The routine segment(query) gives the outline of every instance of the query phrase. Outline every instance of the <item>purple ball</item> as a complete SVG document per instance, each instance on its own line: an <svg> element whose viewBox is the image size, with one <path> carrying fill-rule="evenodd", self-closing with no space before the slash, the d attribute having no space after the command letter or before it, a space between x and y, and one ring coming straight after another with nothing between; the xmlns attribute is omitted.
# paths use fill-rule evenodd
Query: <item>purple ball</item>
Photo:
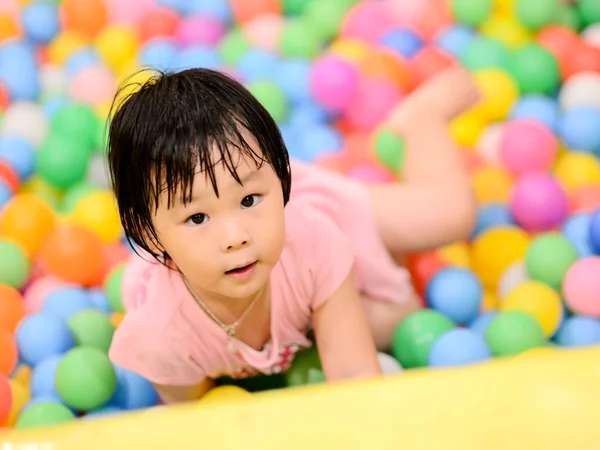
<svg viewBox="0 0 600 450"><path fill-rule="evenodd" d="M340 58L333 56L324 56L317 60L312 70L310 78L310 87L312 95L320 105L331 111L341 111L348 105L357 93L359 82L359 77L357 69L350 63Z"/></svg>
<svg viewBox="0 0 600 450"><path fill-rule="evenodd" d="M511 210L516 223L525 230L535 232L551 230L560 225L566 218L568 214L568 200L565 191L559 183L552 175L538 172L525 175L518 179L514 186L511 203Z"/></svg>

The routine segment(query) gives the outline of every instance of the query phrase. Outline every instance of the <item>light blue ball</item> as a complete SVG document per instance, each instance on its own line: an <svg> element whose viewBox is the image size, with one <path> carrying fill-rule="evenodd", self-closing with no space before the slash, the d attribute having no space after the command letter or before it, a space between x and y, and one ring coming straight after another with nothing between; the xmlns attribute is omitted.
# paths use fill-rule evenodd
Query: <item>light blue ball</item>
<svg viewBox="0 0 600 450"><path fill-rule="evenodd" d="M495 310L490 310L483 313L470 323L468 327L473 331L485 337L485 335L491 323L497 316L499 312Z"/></svg>
<svg viewBox="0 0 600 450"><path fill-rule="evenodd" d="M40 83L38 75L38 70L37 60L32 46L28 44L18 41L11 41L0 46L0 80L5 84L11 100L36 100L40 92Z"/></svg>
<svg viewBox="0 0 600 450"><path fill-rule="evenodd" d="M492 355L490 350L485 340L484 336L470 329L455 329L445 333L439 337L432 347L429 356L429 366L436 367L463 366L491 359Z"/></svg>
<svg viewBox="0 0 600 450"><path fill-rule="evenodd" d="M42 310L44 313L51 314L61 319L66 322L70 317L79 312L88 309L93 308L93 305L89 299L87 292L83 288L67 286L54 291L45 299L42 306Z"/></svg>
<svg viewBox="0 0 600 450"><path fill-rule="evenodd" d="M13 197L13 193L12 191L6 183L1 180L0 181L0 210L1 210L3 206L7 204L12 198Z"/></svg>
<svg viewBox="0 0 600 450"><path fill-rule="evenodd" d="M536 120L544 124L550 129L554 131L558 130L560 115L560 110L557 101L549 97L539 94L526 94L519 99L513 109L510 116L513 119L519 119L523 118Z"/></svg>
<svg viewBox="0 0 600 450"><path fill-rule="evenodd" d="M68 98L61 96L55 97L50 99L43 104L43 108L45 113L48 118L52 118L57 112L70 103L70 101Z"/></svg>
<svg viewBox="0 0 600 450"><path fill-rule="evenodd" d="M488 229L505 225L514 225L514 220L509 206L505 204L496 202L492 202L481 206L478 210L475 227L472 233L472 237L476 237Z"/></svg>
<svg viewBox="0 0 600 450"><path fill-rule="evenodd" d="M294 105L310 99L310 79L311 65L306 61L298 59L293 59L281 62L278 66L276 74L276 83L282 90L287 97Z"/></svg>
<svg viewBox="0 0 600 450"><path fill-rule="evenodd" d="M600 254L600 208L591 214L589 229L589 239L590 247L595 254Z"/></svg>
<svg viewBox="0 0 600 450"><path fill-rule="evenodd" d="M36 155L33 146L25 139L19 136L5 136L0 136L0 159L5 161L16 170L21 180L26 179L32 175L35 169L35 163Z"/></svg>
<svg viewBox="0 0 600 450"><path fill-rule="evenodd" d="M34 398L46 395L58 396L55 386L55 378L57 369L62 359L62 355L55 355L44 359L37 364L33 369L30 380L31 396Z"/></svg>
<svg viewBox="0 0 600 450"><path fill-rule="evenodd" d="M220 58L218 54L214 49L201 45L193 45L195 46L190 46L179 52L175 57L173 63L173 70L182 71L187 69L196 68L218 69L221 64Z"/></svg>
<svg viewBox="0 0 600 450"><path fill-rule="evenodd" d="M112 312L111 308L108 301L107 295L103 289L90 289L87 294L88 300L92 307L107 314Z"/></svg>
<svg viewBox="0 0 600 450"><path fill-rule="evenodd" d="M562 230L563 235L572 243L576 250L578 255L580 258L593 255L590 239L591 215L587 213L579 213L571 216L564 223Z"/></svg>
<svg viewBox="0 0 600 450"><path fill-rule="evenodd" d="M343 136L336 130L332 126L316 124L302 131L298 130L298 134L300 141L300 149L303 161L312 162L319 157L326 153L336 152L342 149L343 145Z"/></svg>
<svg viewBox="0 0 600 450"><path fill-rule="evenodd" d="M63 319L48 313L41 312L27 316L22 320L17 328L15 336L18 349L21 357L24 362L31 367L35 367L41 361L51 356L60 355L64 353L73 347L74 343L73 335Z"/></svg>
<svg viewBox="0 0 600 450"><path fill-rule="evenodd" d="M457 324L467 324L471 322L478 316L482 301L483 295L483 288L481 283L477 276L471 271L467 269L455 267L448 267L437 272L432 278L426 288L426 298L431 308L445 315Z"/></svg>
<svg viewBox="0 0 600 450"><path fill-rule="evenodd" d="M156 405L159 399L158 395L152 383L138 374L120 367L116 366L117 382L117 388L114 397L109 403L115 405L124 410L133 410L145 408Z"/></svg>
<svg viewBox="0 0 600 450"><path fill-rule="evenodd" d="M592 107L584 106L573 108L564 112L559 124L559 132L560 136L564 142L569 148L577 151L600 152L600 111Z"/></svg>
<svg viewBox="0 0 600 450"><path fill-rule="evenodd" d="M457 57L462 54L475 35L474 31L470 28L460 25L451 25L439 34L435 41L437 47L452 55Z"/></svg>
<svg viewBox="0 0 600 450"><path fill-rule="evenodd" d="M323 125L327 123L329 115L326 111L312 100L306 100L294 107L290 112L288 119L288 123L292 126L298 129L302 129L308 127L319 124Z"/></svg>
<svg viewBox="0 0 600 450"><path fill-rule="evenodd" d="M390 31L384 35L380 42L385 47L393 49L405 58L410 58L420 50L423 46L423 40L414 32L408 29L403 28L399 28Z"/></svg>
<svg viewBox="0 0 600 450"><path fill-rule="evenodd" d="M86 413L82 418L84 420L99 418L117 414L124 412L120 408L112 406L104 406L99 408L92 410Z"/></svg>
<svg viewBox="0 0 600 450"><path fill-rule="evenodd" d="M169 70L173 66L178 50L178 46L173 40L166 38L158 38L150 41L143 45L138 55L138 60L141 66L148 66L163 71Z"/></svg>
<svg viewBox="0 0 600 450"><path fill-rule="evenodd" d="M76 51L72 54L68 58L65 63L65 67L68 75L74 75L82 69L96 64L101 61L100 57L94 48L90 47L85 47Z"/></svg>
<svg viewBox="0 0 600 450"><path fill-rule="evenodd" d="M229 2L221 0L180 0L181 2L186 4L185 9L188 14L198 14L200 13L210 15L218 18L224 22L229 22L232 18L232 14Z"/></svg>
<svg viewBox="0 0 600 450"><path fill-rule="evenodd" d="M21 24L26 36L35 43L48 43L60 32L60 22L58 8L50 3L40 2L33 2L24 7L21 17Z"/></svg>
<svg viewBox="0 0 600 450"><path fill-rule="evenodd" d="M249 50L238 60L237 71L246 82L250 82L258 80L273 80L279 69L280 62L278 57L274 54L266 50L258 49Z"/></svg>
<svg viewBox="0 0 600 450"><path fill-rule="evenodd" d="M595 318L583 316L574 316L565 320L555 337L556 342L561 346L574 347L600 344L600 322Z"/></svg>

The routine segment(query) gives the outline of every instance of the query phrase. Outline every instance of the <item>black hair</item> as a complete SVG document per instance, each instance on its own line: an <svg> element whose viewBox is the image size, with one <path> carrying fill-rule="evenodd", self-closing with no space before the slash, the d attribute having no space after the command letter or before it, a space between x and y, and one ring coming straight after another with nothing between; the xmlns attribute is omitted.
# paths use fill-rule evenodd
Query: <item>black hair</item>
<svg viewBox="0 0 600 450"><path fill-rule="evenodd" d="M284 203L288 202L291 186L291 178L288 153L277 124L263 106L244 86L227 75L213 70L197 68L174 73L155 72L131 94L118 101L125 89L132 89L127 81L119 88L111 107L108 126L108 160L113 189L116 197L121 221L128 241L149 253L165 265L168 256L160 243L151 219L158 206L161 193L166 191L169 208L176 203L176 192L180 190L184 204L190 201L195 173L202 170L209 177L216 195L219 195L214 169L218 162L223 163L235 179L241 183L236 171L235 154L239 151L251 158L259 166L265 162L270 164L281 181ZM262 155L257 154L243 137L243 128L252 134L262 151ZM221 155L215 159L215 150Z"/></svg>

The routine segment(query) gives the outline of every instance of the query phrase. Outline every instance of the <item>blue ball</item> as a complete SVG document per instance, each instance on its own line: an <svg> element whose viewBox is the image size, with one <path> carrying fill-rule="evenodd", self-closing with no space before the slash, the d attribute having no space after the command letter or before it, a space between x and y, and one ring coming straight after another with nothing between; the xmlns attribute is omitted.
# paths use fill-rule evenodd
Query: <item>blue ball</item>
<svg viewBox="0 0 600 450"><path fill-rule="evenodd" d="M90 300L86 291L81 288L68 286L54 291L45 299L42 306L42 310L44 313L51 314L61 319L66 322L69 318L80 311L93 308L93 305Z"/></svg>
<svg viewBox="0 0 600 450"><path fill-rule="evenodd" d="M559 125L560 113L558 102L552 98L539 94L526 94L519 99L512 111L510 117L513 119L519 119L524 118L537 120L545 125L553 131L557 130Z"/></svg>
<svg viewBox="0 0 600 450"><path fill-rule="evenodd" d="M68 98L60 96L61 97L55 97L48 100L43 104L43 108L46 115L50 118L57 112L65 106L71 102Z"/></svg>
<svg viewBox="0 0 600 450"><path fill-rule="evenodd" d="M299 157L304 161L308 162L312 162L320 156L326 153L336 152L342 149L343 143L343 136L335 129L327 125L316 124L302 131L298 129L298 136L300 140L300 145L299 149L301 154Z"/></svg>
<svg viewBox="0 0 600 450"><path fill-rule="evenodd" d="M172 66L177 55L178 49L177 44L170 39L164 38L157 38L146 43L140 50L138 57L139 65L151 67L163 71L169 70Z"/></svg>
<svg viewBox="0 0 600 450"><path fill-rule="evenodd" d="M50 3L37 2L33 2L24 7L21 17L21 24L26 36L35 43L48 43L60 32L60 22L58 8Z"/></svg>
<svg viewBox="0 0 600 450"><path fill-rule="evenodd" d="M73 75L82 69L89 66L96 64L100 61L100 57L96 51L96 50L91 47L85 47L78 50L71 54L65 63L65 67L68 75Z"/></svg>
<svg viewBox="0 0 600 450"><path fill-rule="evenodd" d="M221 64L220 58L215 49L201 45L196 45L187 47L176 55L173 62L173 69L179 71L194 68L199 68L218 69Z"/></svg>
<svg viewBox="0 0 600 450"><path fill-rule="evenodd" d="M457 324L467 324L473 321L478 315L480 309L483 296L483 288L481 283L477 276L470 270L456 267L450 267L441 270L434 275L426 287L426 297L429 304L433 309L445 315Z"/></svg>
<svg viewBox="0 0 600 450"><path fill-rule="evenodd" d="M1 210L3 206L7 204L12 198L13 197L13 193L9 186L4 182L5 181L0 180L0 210Z"/></svg>
<svg viewBox="0 0 600 450"><path fill-rule="evenodd" d="M476 237L488 229L505 225L514 225L514 220L509 206L505 204L493 202L481 206L478 210L475 228L472 233L472 237Z"/></svg>
<svg viewBox="0 0 600 450"><path fill-rule="evenodd" d="M84 420L92 419L121 413L124 412L120 408L112 406L105 406L92 410L86 413L82 418Z"/></svg>
<svg viewBox="0 0 600 450"><path fill-rule="evenodd" d="M558 332L555 339L559 345L568 347L594 345L600 343L600 321L595 318L583 316L574 316L565 320Z"/></svg>
<svg viewBox="0 0 600 450"><path fill-rule="evenodd" d="M266 50L258 49L253 49L247 51L240 59L237 66L237 71L246 82L249 82L259 80L273 80L279 70L280 61L276 55Z"/></svg>
<svg viewBox="0 0 600 450"><path fill-rule="evenodd" d="M385 47L391 48L406 58L410 58L422 48L423 44L423 40L415 33L408 29L401 28L392 30L384 35L380 42Z"/></svg>
<svg viewBox="0 0 600 450"><path fill-rule="evenodd" d="M291 126L300 129L318 124L326 125L329 115L324 109L311 100L305 100L291 110L288 118L288 122Z"/></svg>
<svg viewBox="0 0 600 450"><path fill-rule="evenodd" d="M132 410L145 408L156 405L159 399L158 395L152 383L138 374L117 366L116 365L117 383L117 389L113 398L109 403L115 405L124 410Z"/></svg>
<svg viewBox="0 0 600 450"><path fill-rule="evenodd" d="M473 331L485 337L485 335L491 323L497 316L499 312L495 310L490 310L485 312L480 315L474 320L469 324L469 328Z"/></svg>
<svg viewBox="0 0 600 450"><path fill-rule="evenodd" d="M33 367L43 360L51 356L60 355L64 353L74 346L74 342L73 335L66 324L62 319L51 314L43 312L27 316L22 320L17 328L15 336L20 356L25 363L31 367Z"/></svg>
<svg viewBox="0 0 600 450"><path fill-rule="evenodd" d="M450 54L458 57L462 54L475 35L474 31L468 27L460 25L452 25L439 34L435 41L436 45L441 49Z"/></svg>
<svg viewBox="0 0 600 450"><path fill-rule="evenodd" d="M293 59L281 62L278 66L275 78L278 85L287 97L292 103L297 104L306 100L310 99L310 79L311 65L306 61L298 59Z"/></svg>
<svg viewBox="0 0 600 450"><path fill-rule="evenodd" d="M455 329L445 333L439 337L432 347L429 356L429 366L435 367L462 366L491 359L492 354L485 340L484 336L469 329Z"/></svg>
<svg viewBox="0 0 600 450"><path fill-rule="evenodd" d="M579 213L571 216L567 219L563 225L562 232L565 237L573 244L580 258L593 255L590 238L591 222L591 216L586 213Z"/></svg>
<svg viewBox="0 0 600 450"><path fill-rule="evenodd" d="M26 179L32 175L35 169L35 164L36 154L32 145L24 138L17 136L5 136L0 136L0 159L5 161L16 170L21 180L22 179Z"/></svg>
<svg viewBox="0 0 600 450"><path fill-rule="evenodd" d="M31 45L17 41L11 41L0 46L0 80L5 84L10 97L13 101L18 100L36 100L40 92L40 83L37 70L37 59Z"/></svg>
<svg viewBox="0 0 600 450"><path fill-rule="evenodd" d="M111 308L108 302L107 295L103 289L89 289L87 296L88 300L92 307L107 314L112 312Z"/></svg>
<svg viewBox="0 0 600 450"><path fill-rule="evenodd" d="M34 367L31 375L30 384L31 394L33 398L48 395L58 396L55 386L55 377L58 366L62 359L62 355L56 355L45 358Z"/></svg>
<svg viewBox="0 0 600 450"><path fill-rule="evenodd" d="M578 151L600 152L600 111L592 107L584 106L574 108L564 112L559 124L559 132L561 137L564 142L570 149Z"/></svg>
<svg viewBox="0 0 600 450"><path fill-rule="evenodd" d="M218 18L225 22L231 21L232 13L229 4L231 2L220 0L180 0L180 3L184 3L185 12L189 14L207 14Z"/></svg>
<svg viewBox="0 0 600 450"><path fill-rule="evenodd" d="M595 254L600 254L600 208L594 212L591 216L589 227L589 239L590 247Z"/></svg>

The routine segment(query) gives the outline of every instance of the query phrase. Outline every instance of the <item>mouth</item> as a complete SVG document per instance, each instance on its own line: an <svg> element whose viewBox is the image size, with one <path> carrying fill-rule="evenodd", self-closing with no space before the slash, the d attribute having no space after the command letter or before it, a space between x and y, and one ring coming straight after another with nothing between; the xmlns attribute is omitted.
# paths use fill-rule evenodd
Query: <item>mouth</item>
<svg viewBox="0 0 600 450"><path fill-rule="evenodd" d="M253 262L246 263L243 265L238 266L225 272L228 275L242 275L248 273L253 270L257 263L257 261L253 261Z"/></svg>

